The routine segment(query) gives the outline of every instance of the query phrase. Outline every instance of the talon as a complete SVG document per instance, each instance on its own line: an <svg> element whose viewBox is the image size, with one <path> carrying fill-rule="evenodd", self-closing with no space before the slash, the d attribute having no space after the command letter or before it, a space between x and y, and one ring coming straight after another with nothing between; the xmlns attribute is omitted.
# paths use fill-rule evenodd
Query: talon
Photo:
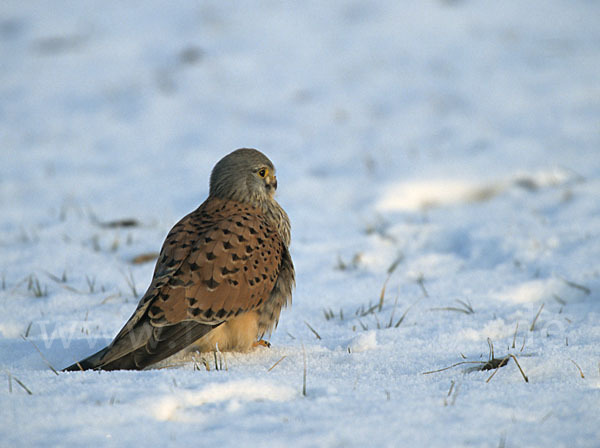
<svg viewBox="0 0 600 448"><path fill-rule="evenodd" d="M271 346L270 342L262 339L253 343L253 347L264 346L262 347L270 348Z"/></svg>

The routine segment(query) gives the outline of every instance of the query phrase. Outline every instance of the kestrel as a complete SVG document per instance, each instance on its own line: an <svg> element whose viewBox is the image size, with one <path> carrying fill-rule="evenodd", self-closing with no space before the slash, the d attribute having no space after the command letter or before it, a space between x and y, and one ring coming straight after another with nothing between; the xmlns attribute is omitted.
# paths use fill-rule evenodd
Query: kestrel
<svg viewBox="0 0 600 448"><path fill-rule="evenodd" d="M111 343L104 349L64 369L70 371L93 369L109 370L126 369L143 369L187 348L203 351L222 350L246 351L277 326L281 308L290 304L295 280L294 266L289 252L290 238L290 225L288 216L274 198L277 183L274 164L263 154L256 149L241 148L223 157L215 166L211 174L209 196L198 208L179 221L167 235L155 267L152 281L133 314Z"/></svg>

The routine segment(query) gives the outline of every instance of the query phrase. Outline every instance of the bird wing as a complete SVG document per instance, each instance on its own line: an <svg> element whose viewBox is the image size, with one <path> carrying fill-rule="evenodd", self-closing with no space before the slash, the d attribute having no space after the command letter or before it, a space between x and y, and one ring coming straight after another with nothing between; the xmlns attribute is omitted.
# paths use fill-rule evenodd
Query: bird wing
<svg viewBox="0 0 600 448"><path fill-rule="evenodd" d="M238 202L209 198L196 210L179 221L167 235L157 262L152 282L134 313L104 353L98 353L97 368L141 368L164 359L189 345L231 317L258 308L269 296L276 282L284 246L275 229L271 228L262 214L252 207Z"/></svg>

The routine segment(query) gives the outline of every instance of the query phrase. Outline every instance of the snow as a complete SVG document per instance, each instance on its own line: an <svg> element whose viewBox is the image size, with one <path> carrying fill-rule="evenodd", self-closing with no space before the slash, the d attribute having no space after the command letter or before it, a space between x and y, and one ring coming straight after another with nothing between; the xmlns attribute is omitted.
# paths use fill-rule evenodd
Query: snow
<svg viewBox="0 0 600 448"><path fill-rule="evenodd" d="M0 177L0 370L5 382L0 389L0 446L126 445L371 446L598 446L600 438L600 189L600 4L587 0L373 2L169 2L154 0L145 3L4 0L0 6ZM292 219L292 254L298 276L293 306L283 312L270 349L204 356L141 372L78 372L54 374L47 364L59 369L106 345L128 319L151 277L154 263L133 264L132 258L157 251L171 226L206 198L210 169L224 154L243 146L260 148L278 168L278 199ZM513 359L496 371L472 369L487 361L491 341L496 359L514 354L529 381L525 381ZM106 223L132 218L139 225L110 227Z"/></svg>
<svg viewBox="0 0 600 448"><path fill-rule="evenodd" d="M350 353L363 352L368 350L372 350L376 348L377 344L375 331L367 331L353 338L348 346Z"/></svg>
<svg viewBox="0 0 600 448"><path fill-rule="evenodd" d="M246 380L212 384L199 391L187 391L176 394L171 393L163 399L156 400L155 415L158 420L181 420L180 414L190 408L201 408L191 416L187 416L186 420L193 424L203 417L201 407L216 403L225 402L229 411L238 411L241 406L240 401L288 401L298 395L297 391L290 387L277 385L263 380L246 379Z"/></svg>

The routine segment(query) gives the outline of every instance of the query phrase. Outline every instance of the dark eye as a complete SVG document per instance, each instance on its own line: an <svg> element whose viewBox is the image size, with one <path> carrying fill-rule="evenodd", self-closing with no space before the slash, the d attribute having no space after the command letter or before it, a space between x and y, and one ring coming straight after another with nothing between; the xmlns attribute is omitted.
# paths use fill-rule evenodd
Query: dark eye
<svg viewBox="0 0 600 448"><path fill-rule="evenodd" d="M258 173L261 178L265 178L268 174L269 172L267 168L263 168L259 170Z"/></svg>

